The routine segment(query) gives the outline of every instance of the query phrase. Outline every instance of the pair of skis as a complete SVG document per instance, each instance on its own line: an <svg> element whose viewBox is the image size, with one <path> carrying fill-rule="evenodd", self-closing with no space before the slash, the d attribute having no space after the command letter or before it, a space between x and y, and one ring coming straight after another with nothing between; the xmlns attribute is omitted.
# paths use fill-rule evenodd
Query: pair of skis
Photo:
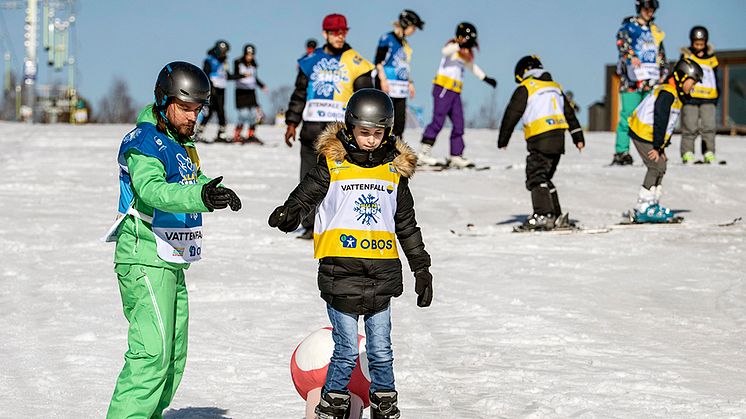
<svg viewBox="0 0 746 419"><path fill-rule="evenodd" d="M520 226L513 227L512 233L524 233L545 234L558 235L581 234L601 234L608 233L614 230L631 228L654 227L660 227L681 225L685 218L677 216L673 218L668 222L662 223L641 223L627 219L617 224L607 226L590 228L574 224L558 227L548 230L535 230L523 228ZM494 235L494 231L486 230L477 226L472 223L468 223L464 229L449 229L452 234L459 237L477 237ZM730 227L742 223L742 217L737 217L730 221L711 225L711 227Z"/></svg>

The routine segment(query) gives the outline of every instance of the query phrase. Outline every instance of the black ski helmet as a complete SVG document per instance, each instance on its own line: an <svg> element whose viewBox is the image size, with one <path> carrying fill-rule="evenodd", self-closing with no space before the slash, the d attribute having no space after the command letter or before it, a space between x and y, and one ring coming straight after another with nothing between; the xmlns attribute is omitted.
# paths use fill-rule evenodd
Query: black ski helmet
<svg viewBox="0 0 746 419"><path fill-rule="evenodd" d="M521 83L524 79L525 73L532 69L543 69L543 66L538 56L536 55L522 57L517 63L514 71L515 79L516 83Z"/></svg>
<svg viewBox="0 0 746 419"><path fill-rule="evenodd" d="M640 13L642 8L651 8L655 10L657 10L658 9L660 5L658 0L635 0L636 13Z"/></svg>
<svg viewBox="0 0 746 419"><path fill-rule="evenodd" d="M463 45L467 48L473 46L478 46L477 39L477 31L476 27L472 24L468 22L462 22L457 26L455 35L457 40Z"/></svg>
<svg viewBox="0 0 746 419"><path fill-rule="evenodd" d="M215 44L211 51L212 55L216 56L214 57L219 57L227 53L230 49L230 45L227 41L223 40L218 40Z"/></svg>
<svg viewBox="0 0 746 419"><path fill-rule="evenodd" d="M252 44L245 44L243 48L243 54L245 55L251 53L252 55L256 55L256 47Z"/></svg>
<svg viewBox="0 0 746 419"><path fill-rule="evenodd" d="M708 31L705 27L701 26L694 26L690 31L689 39L692 43L696 40L704 40L707 44L709 36Z"/></svg>
<svg viewBox="0 0 746 419"><path fill-rule="evenodd" d="M316 39L311 38L306 41L306 48L311 49L316 49L318 43Z"/></svg>
<svg viewBox="0 0 746 419"><path fill-rule="evenodd" d="M388 138L392 129L394 122L394 109L392 101L387 94L380 90L372 88L365 88L359 90L352 95L347 104L345 112L345 122L347 131L352 134L352 127L356 125L361 126L375 128L384 128L384 138Z"/></svg>
<svg viewBox="0 0 746 419"><path fill-rule="evenodd" d="M167 106L170 100L175 98L190 103L198 103L204 105L209 105L211 86L208 76L198 67L190 63L181 61L176 61L167 64L163 67L158 76L154 91L156 107L163 109Z"/></svg>
<svg viewBox="0 0 746 419"><path fill-rule="evenodd" d="M402 29L406 29L408 27L412 25L423 31L425 23L413 10L405 9L400 13L398 21Z"/></svg>
<svg viewBox="0 0 746 419"><path fill-rule="evenodd" d="M702 81L704 75L703 70L699 64L693 60L685 58L683 58L676 63L673 69L673 76L679 96L687 95L683 91L683 85L686 80L690 78L695 80L698 83Z"/></svg>

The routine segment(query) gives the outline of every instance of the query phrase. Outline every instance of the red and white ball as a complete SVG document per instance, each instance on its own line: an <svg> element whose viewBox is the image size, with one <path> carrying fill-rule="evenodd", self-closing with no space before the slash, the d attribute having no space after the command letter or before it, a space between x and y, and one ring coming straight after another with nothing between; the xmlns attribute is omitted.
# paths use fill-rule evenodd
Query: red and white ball
<svg viewBox="0 0 746 419"><path fill-rule="evenodd" d="M323 387L331 357L334 349L331 327L325 327L314 332L301 341L292 355L290 365L291 375L295 388L303 399L307 399L309 391ZM348 386L350 392L361 398L365 407L369 406L370 374L368 368L367 354L365 348L365 337L359 334L358 339L359 356Z"/></svg>

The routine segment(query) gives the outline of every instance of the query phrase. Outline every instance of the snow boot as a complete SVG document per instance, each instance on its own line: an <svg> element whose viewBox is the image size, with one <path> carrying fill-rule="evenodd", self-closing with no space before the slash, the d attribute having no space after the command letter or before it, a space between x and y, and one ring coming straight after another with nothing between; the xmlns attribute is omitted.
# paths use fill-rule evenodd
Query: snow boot
<svg viewBox="0 0 746 419"><path fill-rule="evenodd" d="M706 164L711 164L715 162L716 161L716 157L714 153L709 151L705 153L703 157L703 162Z"/></svg>
<svg viewBox="0 0 746 419"><path fill-rule="evenodd" d="M227 137L225 132L226 130L225 126L220 126L218 130L217 134L214 140L214 142L221 142L228 143L230 142Z"/></svg>
<svg viewBox="0 0 746 419"><path fill-rule="evenodd" d="M475 167L475 164L471 161L467 159L462 156L451 156L447 163L449 167L458 169L471 168Z"/></svg>
<svg viewBox="0 0 746 419"><path fill-rule="evenodd" d="M233 137L233 142L240 143L238 142L243 142L243 140L241 136L241 132L243 128L243 124L240 124L235 126Z"/></svg>
<svg viewBox="0 0 746 419"><path fill-rule="evenodd" d="M620 165L618 166L632 165L633 163L633 159L631 155L627 152L622 152L620 153L615 153L612 160L611 165Z"/></svg>
<svg viewBox="0 0 746 419"><path fill-rule="evenodd" d="M296 237L299 239L309 240L313 240L314 236L314 232L313 228L306 228L302 234Z"/></svg>
<svg viewBox="0 0 746 419"><path fill-rule="evenodd" d="M555 228L555 216L552 214L541 215L536 213L523 222L519 229L525 231L531 230L538 231L546 231L551 230Z"/></svg>
<svg viewBox="0 0 746 419"><path fill-rule="evenodd" d="M684 153L682 156L682 163L685 164L691 163L694 162L695 158L695 157L694 153L689 151L689 152Z"/></svg>
<svg viewBox="0 0 746 419"><path fill-rule="evenodd" d="M416 164L424 166L435 166L440 163L437 158L433 157L431 154L432 149L432 145L424 143L421 143L420 151L417 155L418 160Z"/></svg>
<svg viewBox="0 0 746 419"><path fill-rule="evenodd" d="M344 419L349 418L350 402L350 395L345 393L332 391L322 395L321 399L315 409L316 417L318 419Z"/></svg>
<svg viewBox="0 0 746 419"><path fill-rule="evenodd" d="M397 397L398 393L394 390L385 390L381 391L377 391L371 394L370 395L370 419L396 419L400 418L400 411L397 406Z"/></svg>
<svg viewBox="0 0 746 419"><path fill-rule="evenodd" d="M673 217L673 213L669 209L659 205L659 200L662 194L662 187L659 185L647 189L643 186L639 191L637 203L633 216L633 221L639 223L662 223L667 222Z"/></svg>

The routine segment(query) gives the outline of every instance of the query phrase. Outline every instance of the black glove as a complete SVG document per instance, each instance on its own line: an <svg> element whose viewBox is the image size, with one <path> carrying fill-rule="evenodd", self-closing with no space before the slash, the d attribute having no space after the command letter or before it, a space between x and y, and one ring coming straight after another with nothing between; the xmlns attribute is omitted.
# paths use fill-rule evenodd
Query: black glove
<svg viewBox="0 0 746 419"><path fill-rule="evenodd" d="M417 301L417 305L420 307L426 307L430 306L433 297L432 280L432 276L430 273L428 268L424 268L415 272L415 291L418 296Z"/></svg>
<svg viewBox="0 0 746 419"><path fill-rule="evenodd" d="M497 84L497 81L494 79L490 77L486 76L483 80L485 83L489 84L492 88L496 88Z"/></svg>
<svg viewBox="0 0 746 419"><path fill-rule="evenodd" d="M231 210L236 211L241 210L241 199L230 189L219 185L223 178L221 175L206 184L202 186L201 197L206 207L211 211L218 209L223 209L230 206Z"/></svg>
<svg viewBox="0 0 746 419"><path fill-rule="evenodd" d="M277 228L286 233L294 231L300 223L300 213L298 209L290 208L283 205L276 208L270 216L268 220L269 227Z"/></svg>
<svg viewBox="0 0 746 419"><path fill-rule="evenodd" d="M584 139L584 135L582 131L578 131L576 132L571 134L572 139L574 144L583 143L585 143Z"/></svg>

